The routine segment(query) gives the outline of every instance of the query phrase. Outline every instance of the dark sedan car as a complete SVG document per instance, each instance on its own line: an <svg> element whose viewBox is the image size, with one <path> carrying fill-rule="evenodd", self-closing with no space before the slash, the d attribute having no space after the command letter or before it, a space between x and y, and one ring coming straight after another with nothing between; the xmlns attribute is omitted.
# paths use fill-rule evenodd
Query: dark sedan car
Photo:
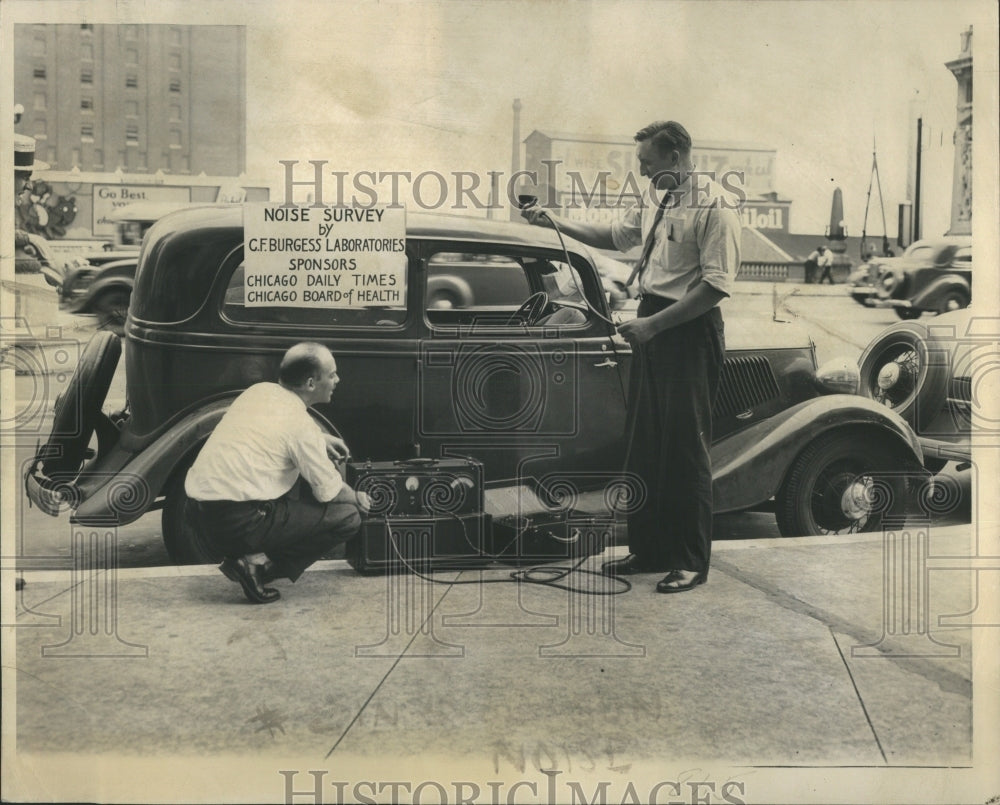
<svg viewBox="0 0 1000 805"><path fill-rule="evenodd" d="M591 250L567 238L565 252L555 232L519 224L415 213L406 217L405 248L385 264L405 280L400 295L361 307L267 306L244 261L245 237L241 210L207 207L169 214L150 230L143 247L123 338L128 410L104 414L102 404L122 348L120 339L102 332L87 346L70 386L56 406L54 430L26 477L28 496L52 515L71 507L75 523L131 522L152 508L163 507L164 540L176 561L208 561L212 554L185 522L183 478L196 453L237 394L255 382L275 379L281 355L302 340L321 341L334 352L342 380L332 403L311 409L323 428L341 432L357 458L379 461L462 456L481 461L487 486L528 485L545 498L573 490L603 489L607 500L642 498L622 469L630 348L618 334ZM774 505L781 533L800 535L875 529L881 520L871 490L880 474L919 466L923 455L913 431L898 414L858 394L858 368L847 360L817 368L812 340L795 326L762 321L745 326L735 319L728 325L726 358L715 413L713 452L717 511L724 512ZM469 282L472 302L444 307L434 304L431 267L444 264ZM519 296L505 301L476 290L491 267L519 274ZM87 448L96 430L96 451Z"/></svg>
<svg viewBox="0 0 1000 805"><path fill-rule="evenodd" d="M960 467L967 467L972 458L972 438L977 422L982 434L993 432L980 407L987 401L975 399L974 384L975 377L991 371L995 365L995 342L999 335L995 317L976 316L968 309L937 316L932 323L900 322L884 330L869 344L860 357L861 393L901 415L912 425L920 440L927 469L937 472L949 461L957 462Z"/></svg>
<svg viewBox="0 0 1000 805"><path fill-rule="evenodd" d="M869 307L891 307L901 319L915 319L925 312L944 313L965 308L970 304L972 296L972 268L971 239L956 237L951 239L921 240L910 245L899 258L874 258L863 264L850 275L848 292L856 302Z"/></svg>

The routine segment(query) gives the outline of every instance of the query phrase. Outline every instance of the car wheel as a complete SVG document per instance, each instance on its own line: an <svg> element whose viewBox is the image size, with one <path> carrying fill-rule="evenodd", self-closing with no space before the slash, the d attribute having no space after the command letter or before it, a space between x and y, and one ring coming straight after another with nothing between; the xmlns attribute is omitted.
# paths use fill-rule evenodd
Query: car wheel
<svg viewBox="0 0 1000 805"><path fill-rule="evenodd" d="M453 309L459 307L460 301L456 294L447 290L438 290L431 295L428 301L428 309Z"/></svg>
<svg viewBox="0 0 1000 805"><path fill-rule="evenodd" d="M891 506L899 512L898 501L904 501L908 486L905 477L890 475L906 462L899 449L886 439L872 439L869 435L850 431L841 431L822 436L806 447L793 463L776 498L776 517L781 536L806 536L877 531L881 528L883 516Z"/></svg>
<svg viewBox="0 0 1000 805"><path fill-rule="evenodd" d="M45 475L51 478L76 476L87 455L91 439L103 415L101 409L121 356L121 341L110 333L96 333L90 340L81 355L76 369L64 391L57 399L54 406L52 430L48 441L38 454L43 462Z"/></svg>
<svg viewBox="0 0 1000 805"><path fill-rule="evenodd" d="M905 320L914 320L920 318L922 310L914 308L895 307L894 309L898 318Z"/></svg>
<svg viewBox="0 0 1000 805"><path fill-rule="evenodd" d="M949 368L940 351L933 348L934 343L925 327L915 324L894 326L879 336L865 349L860 358L861 394L895 411L919 431L927 427L938 414L945 402L949 380Z"/></svg>
<svg viewBox="0 0 1000 805"><path fill-rule="evenodd" d="M941 300L936 310L940 314L962 309L968 307L970 300L966 294L959 290L953 290L945 294Z"/></svg>
<svg viewBox="0 0 1000 805"><path fill-rule="evenodd" d="M99 329L106 330L120 336L124 334L124 326L128 311L130 299L130 293L127 289L118 288L103 292L93 303L93 308L97 315Z"/></svg>
<svg viewBox="0 0 1000 805"><path fill-rule="evenodd" d="M210 564L220 562L223 557L209 545L195 526L192 516L190 499L184 489L184 481L188 470L193 462L193 458L183 463L174 471L164 490L165 500L161 518L164 544L169 558L176 564Z"/></svg>

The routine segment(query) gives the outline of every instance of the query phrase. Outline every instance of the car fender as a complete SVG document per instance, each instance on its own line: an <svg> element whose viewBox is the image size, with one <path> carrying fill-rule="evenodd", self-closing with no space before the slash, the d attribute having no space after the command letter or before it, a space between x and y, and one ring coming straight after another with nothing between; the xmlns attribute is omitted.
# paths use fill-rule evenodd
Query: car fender
<svg viewBox="0 0 1000 805"><path fill-rule="evenodd" d="M189 453L205 441L233 402L235 395L224 399L218 399L189 414L174 424L116 473L94 473L79 482L81 501L70 521L86 525L106 523L110 520L122 525L133 522L152 508L154 502L174 470ZM120 505L120 501L129 501L129 506Z"/></svg>
<svg viewBox="0 0 1000 805"><path fill-rule="evenodd" d="M956 273L950 273L937 278L911 298L911 305L916 308L931 310L936 310L938 306L934 300L954 289L962 292L966 297L971 299L971 288L968 279Z"/></svg>
<svg viewBox="0 0 1000 805"><path fill-rule="evenodd" d="M197 451L209 436L239 394L231 394L214 400L179 420L114 474L95 472L88 477L83 477L78 484L81 501L71 518L71 522L86 525L98 525L114 522L118 525L125 525L133 522L150 510L175 470ZM336 428L321 414L310 407L309 412L327 433L337 433Z"/></svg>
<svg viewBox="0 0 1000 805"><path fill-rule="evenodd" d="M857 429L861 439L865 431L883 433L897 440L905 455L919 465L923 459L921 447L916 435L905 421L893 412L869 399L855 395L838 394L815 398L801 403L752 426L713 446L713 489L717 512L737 511L761 504L777 493L793 460L809 443L822 434L845 428Z"/></svg>

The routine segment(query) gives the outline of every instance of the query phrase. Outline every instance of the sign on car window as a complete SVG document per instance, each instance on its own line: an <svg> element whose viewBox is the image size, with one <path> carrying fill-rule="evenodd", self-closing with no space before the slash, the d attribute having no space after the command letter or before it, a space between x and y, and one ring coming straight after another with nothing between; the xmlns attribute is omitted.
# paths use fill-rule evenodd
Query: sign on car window
<svg viewBox="0 0 1000 805"><path fill-rule="evenodd" d="M275 203L255 203L244 206L245 307L353 308L358 309L394 307L404 304L406 296L405 212L403 208L377 207L366 208L286 206Z"/></svg>

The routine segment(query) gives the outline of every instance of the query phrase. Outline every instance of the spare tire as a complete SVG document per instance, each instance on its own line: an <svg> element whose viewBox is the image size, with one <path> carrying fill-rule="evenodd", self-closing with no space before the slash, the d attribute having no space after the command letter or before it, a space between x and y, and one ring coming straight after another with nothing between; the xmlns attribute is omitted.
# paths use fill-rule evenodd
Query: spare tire
<svg viewBox="0 0 1000 805"><path fill-rule="evenodd" d="M861 394L874 400L893 410L909 422L918 432L928 426L940 412L946 401L950 372L948 352L930 334L925 326L915 323L900 323L889 328L873 340L860 357Z"/></svg>
<svg viewBox="0 0 1000 805"><path fill-rule="evenodd" d="M111 332L98 332L91 338L80 357L77 367L65 390L55 401L53 428L46 443L36 458L42 461L44 474L50 478L71 478L77 475L84 461L90 441L102 415L102 407L121 355L121 339Z"/></svg>

